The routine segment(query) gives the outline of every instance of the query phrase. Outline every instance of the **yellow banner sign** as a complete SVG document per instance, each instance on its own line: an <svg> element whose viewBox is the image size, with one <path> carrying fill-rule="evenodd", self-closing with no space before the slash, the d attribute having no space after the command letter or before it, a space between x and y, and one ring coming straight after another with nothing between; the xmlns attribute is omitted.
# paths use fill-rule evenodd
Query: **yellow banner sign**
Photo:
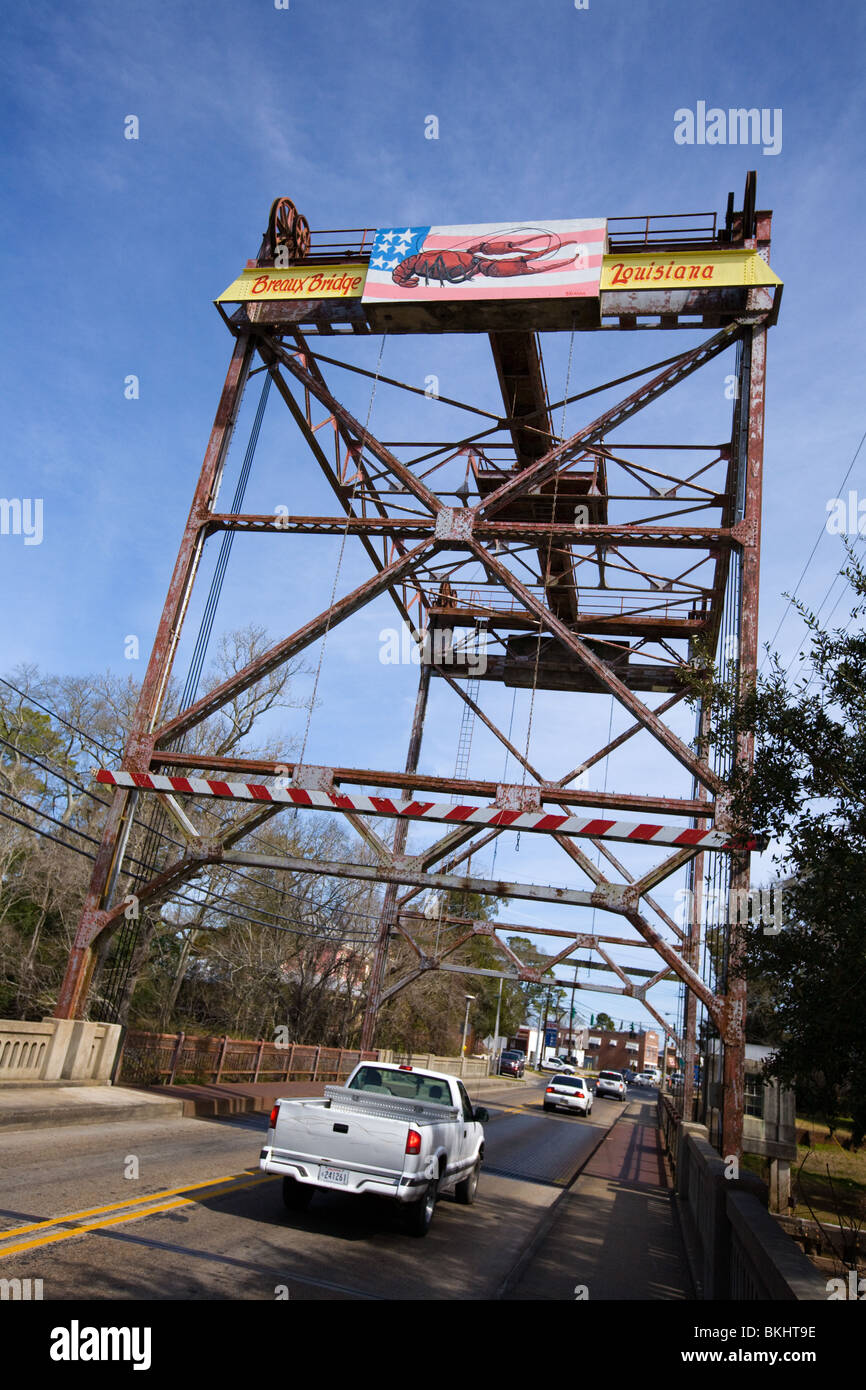
<svg viewBox="0 0 866 1390"><path fill-rule="evenodd" d="M367 266L355 262L327 265L307 265L282 268L260 267L247 268L218 298L217 302L267 301L345 298L360 299L363 293Z"/></svg>
<svg viewBox="0 0 866 1390"><path fill-rule="evenodd" d="M760 286L780 285L782 283L757 250L722 249L702 251L649 252L605 256L601 275L601 290L674 288L688 285L694 288Z"/></svg>

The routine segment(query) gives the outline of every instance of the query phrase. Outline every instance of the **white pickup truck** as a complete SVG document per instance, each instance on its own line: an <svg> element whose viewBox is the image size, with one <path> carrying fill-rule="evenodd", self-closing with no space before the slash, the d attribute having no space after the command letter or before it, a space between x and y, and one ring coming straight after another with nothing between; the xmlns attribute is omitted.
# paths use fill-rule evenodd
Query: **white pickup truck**
<svg viewBox="0 0 866 1390"><path fill-rule="evenodd" d="M283 1176L283 1201L291 1210L307 1205L316 1189L390 1197L405 1207L406 1224L413 1235L426 1236L438 1196L452 1190L458 1202L468 1205L474 1201L484 1150L483 1124L489 1117L485 1108L473 1106L463 1085L456 1077L406 1066L364 1062L355 1067L345 1086L326 1086L323 1099L278 1099L271 1112L266 1143L260 1154L260 1169Z"/></svg>

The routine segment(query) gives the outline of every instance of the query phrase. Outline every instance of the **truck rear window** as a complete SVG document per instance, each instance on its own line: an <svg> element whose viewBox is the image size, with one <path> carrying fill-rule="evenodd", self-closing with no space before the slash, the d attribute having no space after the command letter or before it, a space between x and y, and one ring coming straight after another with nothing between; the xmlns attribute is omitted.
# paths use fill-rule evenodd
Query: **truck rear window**
<svg viewBox="0 0 866 1390"><path fill-rule="evenodd" d="M349 1083L349 1088L377 1094L447 1106L453 1105L449 1086L443 1081L417 1073L401 1071L397 1072L381 1069L374 1066L363 1066Z"/></svg>

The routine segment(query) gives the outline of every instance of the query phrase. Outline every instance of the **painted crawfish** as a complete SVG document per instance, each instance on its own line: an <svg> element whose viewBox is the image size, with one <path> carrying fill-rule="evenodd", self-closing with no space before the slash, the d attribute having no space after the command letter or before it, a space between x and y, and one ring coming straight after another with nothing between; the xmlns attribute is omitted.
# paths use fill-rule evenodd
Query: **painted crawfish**
<svg viewBox="0 0 866 1390"><path fill-rule="evenodd" d="M532 261L549 254L551 249L551 234L543 234L546 245L541 250L532 250L525 244L509 240L479 242L464 249L424 250L403 260L392 272L392 279L399 286L412 289L423 279L426 285L438 280L440 286L464 283L480 275L497 278L503 278L542 273L561 269L578 259L580 251L566 259L553 260L543 265L531 265ZM526 242L539 241L541 236L525 238Z"/></svg>

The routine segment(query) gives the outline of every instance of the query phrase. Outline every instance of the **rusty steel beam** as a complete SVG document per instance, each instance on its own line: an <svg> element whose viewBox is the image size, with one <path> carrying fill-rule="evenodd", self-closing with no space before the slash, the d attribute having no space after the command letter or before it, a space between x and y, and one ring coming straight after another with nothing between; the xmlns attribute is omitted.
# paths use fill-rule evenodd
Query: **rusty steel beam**
<svg viewBox="0 0 866 1390"><path fill-rule="evenodd" d="M512 544L554 541L565 544L648 547L671 549L729 548L741 543L729 528L688 526L572 524L546 522L490 521L479 518L474 525L474 534L479 540ZM415 540L435 534L435 522L431 519L399 516L387 517L296 515L210 513L204 524L208 532L235 531L280 534L357 535L363 538L384 536L390 539Z"/></svg>
<svg viewBox="0 0 866 1390"><path fill-rule="evenodd" d="M489 338L501 394L510 423L509 427L515 454L515 468L520 471L539 459L552 445L555 439L549 410L540 349L536 332L511 330L489 333ZM546 547L542 544L538 551L538 560L549 604L559 617L570 622L577 616L577 600L571 555L567 546L554 547L550 537Z"/></svg>
<svg viewBox="0 0 866 1390"><path fill-rule="evenodd" d="M614 751L645 727L641 722L636 722L606 745L559 780L558 785L565 787L570 782ZM671 696L653 711L657 718L683 699L688 692L684 689Z"/></svg>
<svg viewBox="0 0 866 1390"><path fill-rule="evenodd" d="M651 889L677 871L693 859L699 851L695 850L682 850L669 857L637 879L633 880L633 890L638 898L643 897Z"/></svg>
<svg viewBox="0 0 866 1390"><path fill-rule="evenodd" d="M754 326L743 348L748 350L747 430L742 524L745 543L742 558L739 648L739 678L741 690L746 692L756 681L758 661L758 613L766 359L766 327ZM745 939L742 926L729 912L730 928L725 1004L721 1032L723 1044L723 1065L722 1154L737 1155L741 1152L744 1108L746 987L745 974ZM733 901L750 888L750 854L732 855L730 885ZM738 766L751 768L754 760L754 736L739 735L736 753Z"/></svg>
<svg viewBox="0 0 866 1390"><path fill-rule="evenodd" d="M418 773L376 769L329 768L335 785L388 787L484 797L495 800L502 784L479 779L438 777ZM592 806L609 809L640 810L693 817L698 814L707 814L707 802L695 799L563 789L557 784L541 782L537 790L541 801L565 805ZM262 776L282 775L291 778L300 765L293 763L276 763L272 760L237 758L216 758L158 749L154 752L153 767L160 765L221 773L230 771ZM478 706L467 696L465 702L477 711ZM422 670L430 671L430 666L422 666ZM533 776L541 776L532 769Z"/></svg>
<svg viewBox="0 0 866 1390"><path fill-rule="evenodd" d="M445 868L450 873L457 865L467 860L471 861L472 856L503 833L505 827L496 827L492 830L481 835L466 847L461 849L455 854L451 855ZM420 892L424 891L426 884L420 884L398 898L398 905L401 909L405 903L417 897Z"/></svg>
<svg viewBox="0 0 866 1390"><path fill-rule="evenodd" d="M204 520L217 494L255 348L251 336L243 335L236 339L162 612L124 750L124 766L139 773L147 770L153 747L153 733L171 671L183 621L205 541ZM53 1015L58 1018L77 1018L85 1008L95 960L92 947L103 928L104 917L119 874L131 825L135 797L125 790L115 792L103 830L83 908Z"/></svg>
<svg viewBox="0 0 866 1390"><path fill-rule="evenodd" d="M672 366L665 369L624 400L610 408L590 424L550 451L488 496L478 509L479 515L489 518L514 498L525 495L529 488L539 484L592 444L601 442L606 434L619 426L730 346L741 330L738 325L730 325L699 346L683 354Z"/></svg>
<svg viewBox="0 0 866 1390"><path fill-rule="evenodd" d="M443 505L439 498L407 467L399 460L331 394L321 378L307 371L297 359L278 343L272 343L272 347L283 365L352 435L390 473L434 516L438 514Z"/></svg>
<svg viewBox="0 0 866 1390"><path fill-rule="evenodd" d="M393 869L339 861L322 861L290 856L257 854L233 851L228 853L216 853L213 862L279 869L300 873L316 873L328 877L355 879L366 882L411 885L419 889L440 889L470 894L477 893L483 896L513 897L525 900L588 907L601 907L605 910L627 914L624 909L597 901L592 893L560 887L445 873L422 873L397 864Z"/></svg>
<svg viewBox="0 0 866 1390"><path fill-rule="evenodd" d="M592 842L600 852L613 866L620 873L627 884L635 883L635 876L619 860L605 842L597 839ZM644 901L669 928L683 940L684 934L679 927L660 905L647 892L644 896Z"/></svg>
<svg viewBox="0 0 866 1390"><path fill-rule="evenodd" d="M278 643L165 724L157 731L156 744L163 745L181 736L223 707L227 703L296 655L387 589L397 579L411 570L422 554L436 553L437 544L424 542L385 567L381 571L315 617L289 637Z"/></svg>
<svg viewBox="0 0 866 1390"><path fill-rule="evenodd" d="M368 984L367 998L361 1034L361 1050L369 1050L374 1036L376 1015L380 1006L391 931L398 925L397 882L388 882L385 891L381 917ZM406 760L406 773L412 775L417 769L421 746L430 685L430 668L422 665L419 674L419 680ZM397 821L392 840L391 863L404 852L409 830L409 822ZM406 790L411 795L411 788Z"/></svg>
<svg viewBox="0 0 866 1390"><path fill-rule="evenodd" d="M597 941L606 943L642 949L649 949L647 942L641 939L632 939L591 932L577 932L572 929L545 927L534 925L496 921L482 923L475 919L457 916L443 915L439 920L443 926L475 925L476 927L495 928L495 933L510 932L574 939L576 943L576 949L593 949ZM423 913L403 910L400 915L415 920L426 920Z"/></svg>
<svg viewBox="0 0 866 1390"><path fill-rule="evenodd" d="M691 991L685 991L683 1018L684 1041L683 1050L684 1077L683 1096L683 1119L691 1122L694 1118L695 1065L698 1054L697 1021L697 1000ZM686 937L683 946L684 957L694 970L699 968L702 925L702 909L705 868L705 855L699 854L695 859L689 878L692 894ZM702 700L698 717L698 747L705 749L710 729L709 711ZM698 797L705 794L704 789L695 787Z"/></svg>
<svg viewBox="0 0 866 1390"><path fill-rule="evenodd" d="M692 752L648 707L638 700L632 691L614 675L610 668L501 563L474 540L469 540L469 546L488 571L496 575L504 587L518 599L591 671L598 681L614 695L698 781L716 793L722 790L722 782L705 763L697 759Z"/></svg>
<svg viewBox="0 0 866 1390"><path fill-rule="evenodd" d="M297 426L303 435L314 457L346 516L334 520L344 528L336 534L344 534L348 524L350 534L359 534L352 530L356 523L366 519L355 515L352 509L352 500L320 445L317 436L308 419L295 400L276 367L277 358L259 340L259 353L271 370L271 378ZM382 569L384 562L377 554L370 535L366 530L360 530L361 543L377 571ZM397 590L389 587L388 593L410 630L414 626ZM341 441L348 450L353 442L338 423L334 421L335 441ZM215 521L216 514L210 513L207 531L221 529ZM356 466L366 478L363 459L355 458ZM386 515L384 506L378 503L379 521ZM402 547L396 536L393 540L402 554Z"/></svg>

